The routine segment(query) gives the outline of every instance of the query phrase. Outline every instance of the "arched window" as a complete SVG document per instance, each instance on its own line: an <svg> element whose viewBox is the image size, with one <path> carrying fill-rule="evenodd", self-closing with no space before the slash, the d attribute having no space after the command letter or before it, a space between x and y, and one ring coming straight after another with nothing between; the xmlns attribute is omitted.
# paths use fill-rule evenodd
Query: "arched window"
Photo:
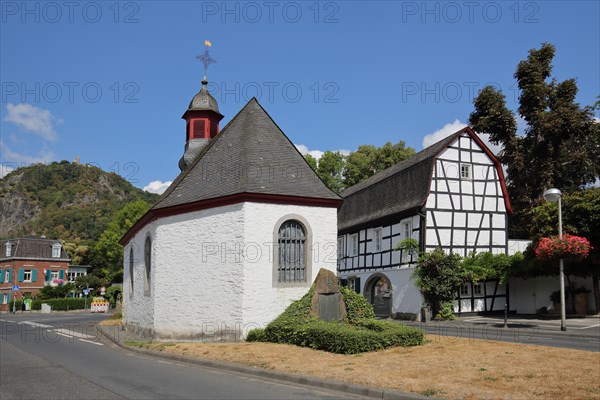
<svg viewBox="0 0 600 400"><path fill-rule="evenodd" d="M129 258L129 276L130 282L131 294L133 294L134 288L134 256L133 247L134 246L130 247Z"/></svg>
<svg viewBox="0 0 600 400"><path fill-rule="evenodd" d="M305 241L306 243L306 231L304 226L297 220L286 220L280 227L278 233L278 282L282 283L297 282L306 282L306 271L307 267L306 250Z"/></svg>
<svg viewBox="0 0 600 400"><path fill-rule="evenodd" d="M147 236L145 241L144 250L145 275L145 290L149 293L151 286L151 266L152 242L150 236Z"/></svg>

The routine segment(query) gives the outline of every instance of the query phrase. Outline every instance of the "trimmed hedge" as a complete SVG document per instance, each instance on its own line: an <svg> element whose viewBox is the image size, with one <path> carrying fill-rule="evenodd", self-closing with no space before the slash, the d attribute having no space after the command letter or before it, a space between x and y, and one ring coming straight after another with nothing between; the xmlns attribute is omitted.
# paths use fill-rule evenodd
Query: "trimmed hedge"
<svg viewBox="0 0 600 400"><path fill-rule="evenodd" d="M353 354L379 350L394 346L411 346L424 344L424 334L422 330L394 322L375 320L372 305L362 296L346 288L340 288L345 302L348 313L343 321L335 322L328 322L310 316L311 299L315 289L311 287L308 293L301 299L292 303L285 311L264 329L256 329L249 331L246 341L259 341L291 344L341 354Z"/></svg>
<svg viewBox="0 0 600 400"><path fill-rule="evenodd" d="M37 299L32 301L32 310L41 310L41 306L44 302L44 304L49 304L52 308L52 310L61 311L72 310L85 309L85 298L62 298L60 299L51 299L41 300ZM22 300L16 300L16 310L21 312L22 304ZM12 311L14 301L10 301L9 306L9 311ZM90 307L91 300L88 299L87 309Z"/></svg>

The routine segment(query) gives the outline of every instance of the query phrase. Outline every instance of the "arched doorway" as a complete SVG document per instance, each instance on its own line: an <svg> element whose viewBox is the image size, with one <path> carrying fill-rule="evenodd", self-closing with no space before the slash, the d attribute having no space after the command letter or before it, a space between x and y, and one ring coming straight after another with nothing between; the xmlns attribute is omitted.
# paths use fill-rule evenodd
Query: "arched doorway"
<svg viewBox="0 0 600 400"><path fill-rule="evenodd" d="M392 310L392 286L390 280L386 275L377 273L371 276L365 286L365 296L373 306L376 317L390 317Z"/></svg>

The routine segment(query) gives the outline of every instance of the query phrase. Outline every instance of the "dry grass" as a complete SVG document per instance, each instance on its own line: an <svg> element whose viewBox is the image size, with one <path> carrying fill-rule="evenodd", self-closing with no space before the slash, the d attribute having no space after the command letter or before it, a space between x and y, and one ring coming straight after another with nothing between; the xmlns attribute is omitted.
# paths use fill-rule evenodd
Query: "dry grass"
<svg viewBox="0 0 600 400"><path fill-rule="evenodd" d="M339 355L288 345L257 343L154 343L149 348L161 351L200 358L238 363L269 369L376 387L393 389L452 399L600 399L600 353L520 344L434 336L428 336L429 341L426 345L409 348L395 348L377 352L354 355Z"/></svg>

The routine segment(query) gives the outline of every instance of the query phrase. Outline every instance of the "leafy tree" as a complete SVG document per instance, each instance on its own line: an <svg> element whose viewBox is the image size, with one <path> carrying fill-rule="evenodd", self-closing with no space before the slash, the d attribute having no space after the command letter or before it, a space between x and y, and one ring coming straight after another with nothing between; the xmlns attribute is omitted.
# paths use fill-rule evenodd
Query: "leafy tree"
<svg viewBox="0 0 600 400"><path fill-rule="evenodd" d="M395 144L388 142L383 147L378 147L371 145L360 145L356 152L351 152L347 157L339 152L326 151L318 162L315 158L308 154L305 157L308 163L330 189L338 193L344 189L354 185L369 177L406 159L415 154L415 150L410 147L406 147L405 141L400 141Z"/></svg>
<svg viewBox="0 0 600 400"><path fill-rule="evenodd" d="M416 286L418 287L423 295L426 302L432 310L433 315L437 317L443 304L450 302L455 298L458 290L465 280L461 266L461 257L457 254L446 254L440 247L431 252L427 252L420 257L418 261L418 265L413 274Z"/></svg>
<svg viewBox="0 0 600 400"><path fill-rule="evenodd" d="M75 289L75 285L70 282L54 286L47 285L41 288L39 292L38 297L43 300L47 299L62 298L67 298L71 291Z"/></svg>
<svg viewBox="0 0 600 400"><path fill-rule="evenodd" d="M88 288L98 290L103 286L107 286L110 282L106 279L98 277L94 275L88 274L89 275L81 276L77 277L75 281L75 286L79 289L84 289Z"/></svg>
<svg viewBox="0 0 600 400"><path fill-rule="evenodd" d="M469 122L477 132L490 133L490 141L503 147L499 155L500 160L507 166L509 193L514 211L511 221L511 235L524 237L531 222L533 208L542 201L542 192L551 187L558 187L564 192L570 192L595 181L600 172L599 128L593 119L593 107L581 107L575 100L578 89L574 78L559 82L555 78L550 80L555 49L551 44L543 43L541 49L530 49L528 58L520 62L514 75L517 80L520 91L518 114L528 123L524 136L517 135L517 125L514 113L507 108L504 95L492 86L485 87L478 95L474 102L475 110L470 114Z"/></svg>
<svg viewBox="0 0 600 400"><path fill-rule="evenodd" d="M597 311L600 311L600 286L599 282L600 274L600 186L564 195L562 200L563 220L563 232L585 237L589 240L593 248L588 257L581 261L565 260L565 272L567 276L572 275L584 277L592 276L594 297ZM546 202L534 209L531 230L534 249L539 240L544 237L556 236L558 232L558 207L557 203ZM558 264L550 262L541 263L530 262L529 267L529 273L533 275L554 275L558 273ZM530 251L530 260L534 257Z"/></svg>
<svg viewBox="0 0 600 400"><path fill-rule="evenodd" d="M96 267L100 267L104 276L110 279L120 276L122 281L122 271L123 247L118 243L121 238L137 220L143 216L149 208L150 204L142 200L138 200L127 205L115 214L107 229L101 234L94 248Z"/></svg>
<svg viewBox="0 0 600 400"><path fill-rule="evenodd" d="M356 151L351 153L347 158L344 174L345 182L345 187L350 187L375 174L410 157L415 154L415 150L410 147L406 147L405 141L400 141L395 144L388 142L383 146L379 148L372 145L361 145Z"/></svg>
<svg viewBox="0 0 600 400"><path fill-rule="evenodd" d="M343 172L345 165L345 157L339 152L326 151L320 159L318 163L317 172L320 177L327 186L334 192L338 193L345 187L343 179Z"/></svg>
<svg viewBox="0 0 600 400"><path fill-rule="evenodd" d="M310 154L306 154L304 157L307 162L314 171L317 172L317 160Z"/></svg>

